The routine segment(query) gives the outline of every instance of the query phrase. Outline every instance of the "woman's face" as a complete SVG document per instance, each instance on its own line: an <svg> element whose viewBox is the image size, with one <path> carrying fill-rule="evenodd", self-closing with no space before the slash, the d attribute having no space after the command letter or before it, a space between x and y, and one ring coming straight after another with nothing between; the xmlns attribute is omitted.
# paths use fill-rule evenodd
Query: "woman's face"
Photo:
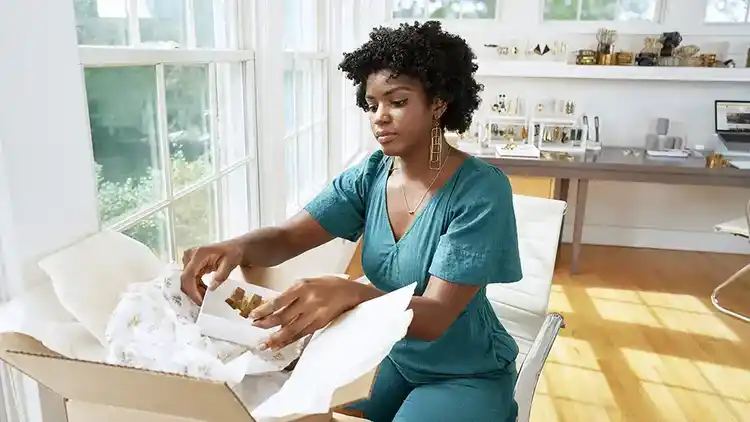
<svg viewBox="0 0 750 422"><path fill-rule="evenodd" d="M391 71L381 71L371 75L368 79L366 85L366 101L368 105L367 112L373 133L386 155L395 156L404 156L413 151L427 147L435 115L438 108L437 103L433 104L428 101L421 83L416 79L406 76L391 77Z"/></svg>

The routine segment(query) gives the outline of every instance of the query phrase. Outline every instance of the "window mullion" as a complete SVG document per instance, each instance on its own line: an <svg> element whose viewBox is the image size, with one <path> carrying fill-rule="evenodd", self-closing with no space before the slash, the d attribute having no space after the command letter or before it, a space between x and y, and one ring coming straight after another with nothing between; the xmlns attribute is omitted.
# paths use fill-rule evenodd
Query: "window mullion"
<svg viewBox="0 0 750 422"><path fill-rule="evenodd" d="M744 21L746 23L750 23L750 0L745 0L746 6L746 13Z"/></svg>
<svg viewBox="0 0 750 422"><path fill-rule="evenodd" d="M127 0L126 8L128 20L127 25L127 29L128 39L129 45L133 46L137 46L141 44L140 36L140 32L138 6L138 0Z"/></svg>
<svg viewBox="0 0 750 422"><path fill-rule="evenodd" d="M191 49L196 48L197 43L196 36L195 9L195 0L183 0L184 12L185 10L183 23L185 34L185 40L187 48Z"/></svg>
<svg viewBox="0 0 750 422"><path fill-rule="evenodd" d="M583 5L586 0L578 0L578 4L577 15L576 20L579 21L581 20L582 16Z"/></svg>
<svg viewBox="0 0 750 422"><path fill-rule="evenodd" d="M212 62L208 64L208 85L210 110L209 129L211 148L213 158L214 174L219 174L222 166L221 153L228 148L222 148L222 143L227 141L219 136L220 115L219 108L217 78L217 64ZM214 229L218 237L222 237L221 231L224 226L224 213L222 209L224 194L223 189L224 185L220 180L213 183L214 187L212 196L214 217ZM214 241L219 239L211 239Z"/></svg>
<svg viewBox="0 0 750 422"><path fill-rule="evenodd" d="M162 171L161 172L165 195L166 200L171 204L166 208L167 216L167 254L171 257L175 257L176 244L175 223L175 219L173 206L173 199L174 193L173 186L171 158L169 140L166 94L166 89L165 66L162 64L156 64L157 115L157 120L158 134L157 138L160 155Z"/></svg>

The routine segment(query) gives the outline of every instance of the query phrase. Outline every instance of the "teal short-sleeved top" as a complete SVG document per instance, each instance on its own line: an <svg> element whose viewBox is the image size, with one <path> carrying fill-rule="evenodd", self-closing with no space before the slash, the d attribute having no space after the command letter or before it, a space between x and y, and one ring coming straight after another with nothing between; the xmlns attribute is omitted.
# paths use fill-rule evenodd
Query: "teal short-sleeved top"
<svg viewBox="0 0 750 422"><path fill-rule="evenodd" d="M413 223L400 240L395 240L387 212L386 200L387 180L394 159L379 151L372 154L359 165L342 173L305 208L331 235L353 241L363 235L362 264L366 276L375 287L388 293L417 281L416 295L423 294L431 275L453 283L483 286L466 308L440 338L431 342L410 338L403 339L394 346L389 357L408 380L419 383L459 376L489 376L511 370L518 352L517 345L498 320L486 296L486 284L516 282L522 278L511 187L507 178L499 169L477 158L468 157L417 215Z"/></svg>

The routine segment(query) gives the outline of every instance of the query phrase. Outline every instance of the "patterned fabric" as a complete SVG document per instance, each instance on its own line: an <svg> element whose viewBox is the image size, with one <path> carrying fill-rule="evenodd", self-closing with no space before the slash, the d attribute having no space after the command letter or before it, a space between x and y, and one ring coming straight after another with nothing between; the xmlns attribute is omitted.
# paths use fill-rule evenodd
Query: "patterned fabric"
<svg viewBox="0 0 750 422"><path fill-rule="evenodd" d="M203 336L195 322L201 309L180 290L180 268L176 265L169 265L161 277L149 282L131 284L108 321L106 333L108 363L172 373L234 384L239 383L246 374L256 374L279 371L290 364L290 359L277 360L275 356L267 356L261 353L256 354L247 347Z"/></svg>

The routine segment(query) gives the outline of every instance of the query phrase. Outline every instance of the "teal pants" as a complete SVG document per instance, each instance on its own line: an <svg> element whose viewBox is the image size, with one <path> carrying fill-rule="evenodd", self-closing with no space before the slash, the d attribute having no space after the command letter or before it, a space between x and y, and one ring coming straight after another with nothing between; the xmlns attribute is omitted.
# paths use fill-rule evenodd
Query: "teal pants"
<svg viewBox="0 0 750 422"><path fill-rule="evenodd" d="M426 384L414 384L405 379L388 357L381 364L369 399L351 404L348 409L364 412L365 419L376 422L516 422L517 406L513 396L516 375L514 370L506 375L490 378L458 378Z"/></svg>

